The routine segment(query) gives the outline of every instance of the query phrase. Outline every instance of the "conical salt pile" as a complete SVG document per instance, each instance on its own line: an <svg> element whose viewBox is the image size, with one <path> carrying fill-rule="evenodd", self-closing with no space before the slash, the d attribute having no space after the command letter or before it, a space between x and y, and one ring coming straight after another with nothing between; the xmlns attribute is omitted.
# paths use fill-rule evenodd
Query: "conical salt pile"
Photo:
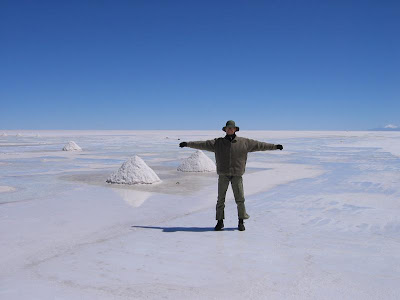
<svg viewBox="0 0 400 300"><path fill-rule="evenodd" d="M212 172L216 171L216 166L214 162L200 150L197 150L196 152L182 162L180 166L179 166L177 170L179 171L186 172Z"/></svg>
<svg viewBox="0 0 400 300"><path fill-rule="evenodd" d="M82 151L81 147L78 146L74 141L70 141L69 143L64 146L62 150L65 151Z"/></svg>
<svg viewBox="0 0 400 300"><path fill-rule="evenodd" d="M155 183L161 181L155 172L139 157L136 155L127 160L119 169L119 170L115 172L108 178L106 182L110 183L127 184L150 184Z"/></svg>

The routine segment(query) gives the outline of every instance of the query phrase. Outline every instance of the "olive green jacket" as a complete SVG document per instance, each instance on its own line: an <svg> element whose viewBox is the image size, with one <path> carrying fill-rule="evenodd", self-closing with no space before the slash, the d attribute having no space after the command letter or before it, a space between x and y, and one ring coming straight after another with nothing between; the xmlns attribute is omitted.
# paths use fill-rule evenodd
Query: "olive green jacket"
<svg viewBox="0 0 400 300"><path fill-rule="evenodd" d="M213 140L187 142L187 147L214 152L215 154L218 175L238 176L242 176L245 172L248 152L271 150L277 150L276 145L236 136L232 142L225 138L217 138Z"/></svg>

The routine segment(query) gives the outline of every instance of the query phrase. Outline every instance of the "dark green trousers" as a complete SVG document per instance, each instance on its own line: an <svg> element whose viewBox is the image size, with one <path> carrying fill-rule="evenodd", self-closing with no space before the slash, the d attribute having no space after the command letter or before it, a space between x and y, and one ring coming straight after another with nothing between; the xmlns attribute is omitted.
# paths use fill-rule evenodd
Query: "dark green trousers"
<svg viewBox="0 0 400 300"><path fill-rule="evenodd" d="M248 219L250 216L246 212L245 206L244 202L245 202L242 176L233 176L219 175L218 184L218 198L216 208L216 220L222 220L225 218L224 213L226 193L230 182L233 191L236 204L237 204L238 216L239 219Z"/></svg>

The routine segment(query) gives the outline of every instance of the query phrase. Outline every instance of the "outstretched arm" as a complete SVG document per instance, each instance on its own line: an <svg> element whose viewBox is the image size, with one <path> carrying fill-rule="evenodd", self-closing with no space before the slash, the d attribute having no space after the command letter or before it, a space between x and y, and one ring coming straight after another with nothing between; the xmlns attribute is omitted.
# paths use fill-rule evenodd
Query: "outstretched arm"
<svg viewBox="0 0 400 300"><path fill-rule="evenodd" d="M198 141L187 142L183 142L178 145L181 147L188 147L196 149L214 152L215 150L215 138L214 140Z"/></svg>
<svg viewBox="0 0 400 300"><path fill-rule="evenodd" d="M248 139L247 148L248 148L248 152L262 151L271 150L275 150L280 149L278 150L283 150L283 146L278 144L277 145L263 142L258 141L250 139Z"/></svg>

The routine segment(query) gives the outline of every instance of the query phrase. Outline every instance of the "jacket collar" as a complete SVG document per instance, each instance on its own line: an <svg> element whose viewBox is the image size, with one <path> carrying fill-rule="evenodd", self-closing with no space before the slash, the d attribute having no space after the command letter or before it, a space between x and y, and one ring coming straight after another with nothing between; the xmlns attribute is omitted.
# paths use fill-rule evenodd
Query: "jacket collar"
<svg viewBox="0 0 400 300"><path fill-rule="evenodd" d="M231 142L236 138L236 134L232 134L234 135L226 135L225 138L226 139Z"/></svg>

